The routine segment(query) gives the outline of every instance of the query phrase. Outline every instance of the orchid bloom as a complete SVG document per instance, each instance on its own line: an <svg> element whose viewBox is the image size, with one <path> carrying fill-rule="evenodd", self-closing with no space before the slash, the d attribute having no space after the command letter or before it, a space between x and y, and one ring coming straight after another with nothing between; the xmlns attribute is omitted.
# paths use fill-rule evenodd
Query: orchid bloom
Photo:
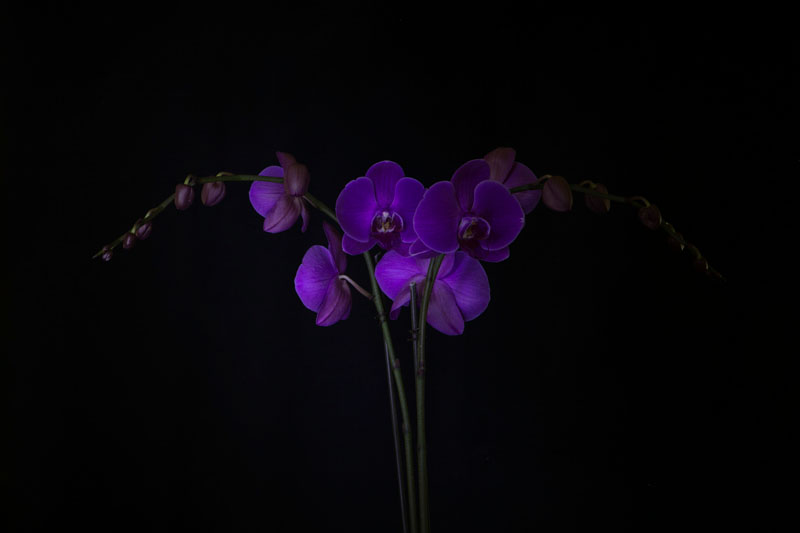
<svg viewBox="0 0 800 533"><path fill-rule="evenodd" d="M487 275L479 261L460 251L445 255L432 288L427 317L427 323L442 333L449 335L458 335L463 333L464 323L477 317L487 308L490 300L490 289ZM430 260L413 257L405 257L394 251L388 251L376 265L375 275L380 288L393 302L390 312L390 319L396 319L402 307L410 303L410 283L415 282L421 299Z"/></svg>
<svg viewBox="0 0 800 533"><path fill-rule="evenodd" d="M512 148L501 147L489 152L483 159L490 165L490 180L500 182L508 189L525 185L534 184L538 181L534 173L525 165L515 160L516 151ZM526 214L530 213L537 205L542 195L542 190L531 190L514 193L514 196L520 204Z"/></svg>
<svg viewBox="0 0 800 533"><path fill-rule="evenodd" d="M415 212L413 224L419 240L410 247L411 255L430 256L431 252L448 253L461 249L477 259L492 262L502 261L509 256L509 247L524 226L525 214L521 205L503 184L490 179L492 166L484 159L474 159L457 168L450 181L437 182L426 191Z"/></svg>
<svg viewBox="0 0 800 533"><path fill-rule="evenodd" d="M373 165L367 170L366 175L349 182L342 191L337 199L335 208L337 218L345 234L343 238L343 250L350 255L360 254L370 249L376 244L386 250L394 249L404 255L408 255L408 248L417 238L412 222L415 210L425 191L424 186L416 179L405 177L403 169L397 163L390 161L383 161Z"/></svg>
<svg viewBox="0 0 800 533"><path fill-rule="evenodd" d="M275 152L281 166L269 166L260 172L260 176L284 178L283 184L263 181L254 181L250 188L249 195L252 206L264 219L263 228L265 232L278 233L286 230L293 226L299 217L302 216L301 232L306 232L309 219L309 213L303 195L307 192L310 179L309 171L305 165L296 162L295 158L291 154L280 152Z"/></svg>
<svg viewBox="0 0 800 533"><path fill-rule="evenodd" d="M317 313L316 324L320 326L328 326L345 319L349 316L352 301L350 289L345 279L346 257L342 249L342 239L338 232L330 226L327 222L323 222L323 228L328 241L328 247L317 245L312 246L305 254L295 276L295 289L303 304L309 309Z"/></svg>

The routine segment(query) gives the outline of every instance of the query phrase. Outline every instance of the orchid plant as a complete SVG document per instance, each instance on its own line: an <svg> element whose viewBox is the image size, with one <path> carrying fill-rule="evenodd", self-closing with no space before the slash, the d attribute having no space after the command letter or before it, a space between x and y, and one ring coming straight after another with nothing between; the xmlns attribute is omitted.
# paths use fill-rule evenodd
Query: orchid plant
<svg viewBox="0 0 800 533"><path fill-rule="evenodd" d="M250 182L249 197L252 207L264 219L263 228L268 234L291 230L301 218L301 233L309 227L311 207L320 211L329 219L321 222L328 245L313 244L302 258L294 279L295 290L302 304L316 315L317 326L331 326L351 316L352 288L374 304L383 338L389 386L403 530L416 533L430 531L425 413L425 370L427 325L446 335L462 335L466 323L479 317L490 303L490 282L481 262L499 262L509 259L511 246L526 224L526 219L540 203L553 210L562 212L572 210L574 193L583 193L586 207L597 214L608 213L612 202L632 206L645 227L663 232L675 248L691 255L696 269L717 280L724 279L693 246L662 217L659 209L644 198L611 195L603 184L586 181L571 185L563 177L547 175L537 178L530 168L516 160L515 149L501 147L459 166L449 180L436 182L427 188L392 161L377 161L363 175L345 184L332 209L309 193L310 172L289 153L276 152L277 165L268 166L257 175L238 175L225 172L202 178L189 175L164 202L146 212L129 230L94 255L108 262L119 244L126 250L150 236L154 219L173 202L178 211L192 207L196 186L201 185L201 203L211 207L225 198L227 182ZM415 384L416 433L412 428L406 389L387 320L396 320L405 306L410 308ZM365 288L346 274L348 256L362 255L367 267L369 288ZM384 295L392 302L387 314Z"/></svg>

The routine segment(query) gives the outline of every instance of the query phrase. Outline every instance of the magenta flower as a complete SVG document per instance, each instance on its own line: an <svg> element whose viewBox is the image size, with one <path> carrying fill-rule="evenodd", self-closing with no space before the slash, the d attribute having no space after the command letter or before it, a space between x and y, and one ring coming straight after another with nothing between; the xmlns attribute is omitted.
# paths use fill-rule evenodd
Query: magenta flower
<svg viewBox="0 0 800 533"><path fill-rule="evenodd" d="M371 166L364 177L360 177L348 183L337 199L335 208L337 217L345 234L343 238L343 250L350 255L360 254L372 248L376 243L386 250L394 249L404 255L408 255L408 248L417 238L412 222L415 210L425 191L424 186L415 179L404 176L404 172L400 165L391 161L382 161Z"/></svg>
<svg viewBox="0 0 800 533"><path fill-rule="evenodd" d="M250 188L249 195L252 206L264 219L263 229L267 232L274 233L285 231L294 225L298 218L302 216L301 232L305 232L308 224L309 214L303 195L307 192L310 176L306 166L297 162L290 153L275 152L281 166L270 166L259 172L260 176L285 178L283 183L277 183L261 181L254 181Z"/></svg>
<svg viewBox="0 0 800 533"><path fill-rule="evenodd" d="M534 173L525 165L515 161L515 149L502 147L489 152L484 158L490 166L490 179L501 183L509 189L523 185L534 184L538 181ZM526 214L530 213L537 205L542 195L542 190L531 190L513 193Z"/></svg>
<svg viewBox="0 0 800 533"><path fill-rule="evenodd" d="M490 300L490 290L488 278L479 261L461 251L445 255L434 283L428 308L427 323L444 334L457 335L463 333L464 323L477 317L487 308ZM380 288L393 302L390 312L390 318L396 319L402 307L410 303L410 283L415 281L420 301L423 293L429 260L402 256L394 251L389 251L384 255L376 266L375 273Z"/></svg>
<svg viewBox="0 0 800 533"><path fill-rule="evenodd" d="M427 249L440 253L451 253L460 248L476 259L492 262L502 261L509 256L509 246L524 226L525 214L519 202L515 200L507 188L499 182L490 180L491 166L485 159L475 159L464 164L456 170L449 182L445 181L436 183L425 193L416 210L413 225L420 240L411 247L411 254L423 253Z"/></svg>
<svg viewBox="0 0 800 533"><path fill-rule="evenodd" d="M322 223L328 242L328 247L317 245L312 246L305 254L295 276L295 289L303 304L309 309L317 313L316 324L320 326L328 326L348 317L351 307L351 296L350 289L347 283L342 277L346 268L346 256L343 252L339 233L326 222Z"/></svg>

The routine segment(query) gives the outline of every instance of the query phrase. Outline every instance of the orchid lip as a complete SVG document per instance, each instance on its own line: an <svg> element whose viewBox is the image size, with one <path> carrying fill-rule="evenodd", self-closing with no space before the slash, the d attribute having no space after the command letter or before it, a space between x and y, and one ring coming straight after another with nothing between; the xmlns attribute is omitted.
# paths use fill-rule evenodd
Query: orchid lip
<svg viewBox="0 0 800 533"><path fill-rule="evenodd" d="M489 235L491 231L491 226L486 220L481 217L470 215L466 215L460 220L458 232L459 239L463 241L480 240L485 240Z"/></svg>
<svg viewBox="0 0 800 533"><path fill-rule="evenodd" d="M399 233L402 232L404 225L402 217L396 212L384 210L376 212L371 225L371 230L374 235L378 236L395 232Z"/></svg>

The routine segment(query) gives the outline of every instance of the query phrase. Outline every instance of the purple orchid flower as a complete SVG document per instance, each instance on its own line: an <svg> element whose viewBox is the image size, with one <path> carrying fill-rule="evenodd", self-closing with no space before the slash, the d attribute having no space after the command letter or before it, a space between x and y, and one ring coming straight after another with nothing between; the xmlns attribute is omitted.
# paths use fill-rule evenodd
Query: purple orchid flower
<svg viewBox="0 0 800 533"><path fill-rule="evenodd" d="M462 252L456 252L445 255L433 286L428 310L427 323L444 334L451 335L463 334L464 323L478 317L488 306L490 299L490 289L487 275L479 261ZM396 319L402 307L410 303L410 283L415 282L421 300L430 259L422 259L415 257L404 257L394 251L388 251L376 265L375 274L380 288L393 302L390 312L390 318Z"/></svg>
<svg viewBox="0 0 800 533"><path fill-rule="evenodd" d="M303 195L307 192L310 179L309 173L306 166L297 162L291 154L280 152L275 152L281 166L269 166L260 172L258 176L277 177L285 178L283 183L277 183L261 181L254 181L250 187L249 196L252 206L264 219L263 228L265 232L276 233L284 231L292 227L301 215L303 221L300 231L305 232L308 224L309 214Z"/></svg>
<svg viewBox="0 0 800 533"><path fill-rule="evenodd" d="M303 304L309 309L317 313L316 324L320 326L328 326L345 319L349 316L352 301L350 289L345 279L346 257L342 249L342 239L338 232L330 226L327 222L323 222L323 228L328 241L328 247L317 245L312 246L305 254L295 276L295 289Z"/></svg>
<svg viewBox="0 0 800 533"><path fill-rule="evenodd" d="M348 183L337 199L335 209L338 220L345 234L343 238L343 250L350 255L360 254L372 248L376 243L386 250L394 249L404 255L408 255L408 248L417 238L412 221L415 210L425 191L424 186L416 179L405 177L403 169L397 163L390 161L382 161L371 166L364 177L360 177Z"/></svg>
<svg viewBox="0 0 800 533"><path fill-rule="evenodd" d="M532 171L525 165L514 160L516 154L514 148L500 147L488 153L484 158L490 166L490 179L501 183L509 189L520 186L537 183L538 179ZM542 195L542 190L532 190L515 193L513 195L518 201L526 214L530 213L537 205Z"/></svg>
<svg viewBox="0 0 800 533"><path fill-rule="evenodd" d="M492 166L484 159L475 159L464 164L456 170L450 181L437 182L426 191L415 212L413 224L419 240L410 247L411 255L429 256L431 252L450 253L460 248L476 259L492 262L502 261L509 256L509 247L524 226L525 214L520 204L503 184L490 179Z"/></svg>

